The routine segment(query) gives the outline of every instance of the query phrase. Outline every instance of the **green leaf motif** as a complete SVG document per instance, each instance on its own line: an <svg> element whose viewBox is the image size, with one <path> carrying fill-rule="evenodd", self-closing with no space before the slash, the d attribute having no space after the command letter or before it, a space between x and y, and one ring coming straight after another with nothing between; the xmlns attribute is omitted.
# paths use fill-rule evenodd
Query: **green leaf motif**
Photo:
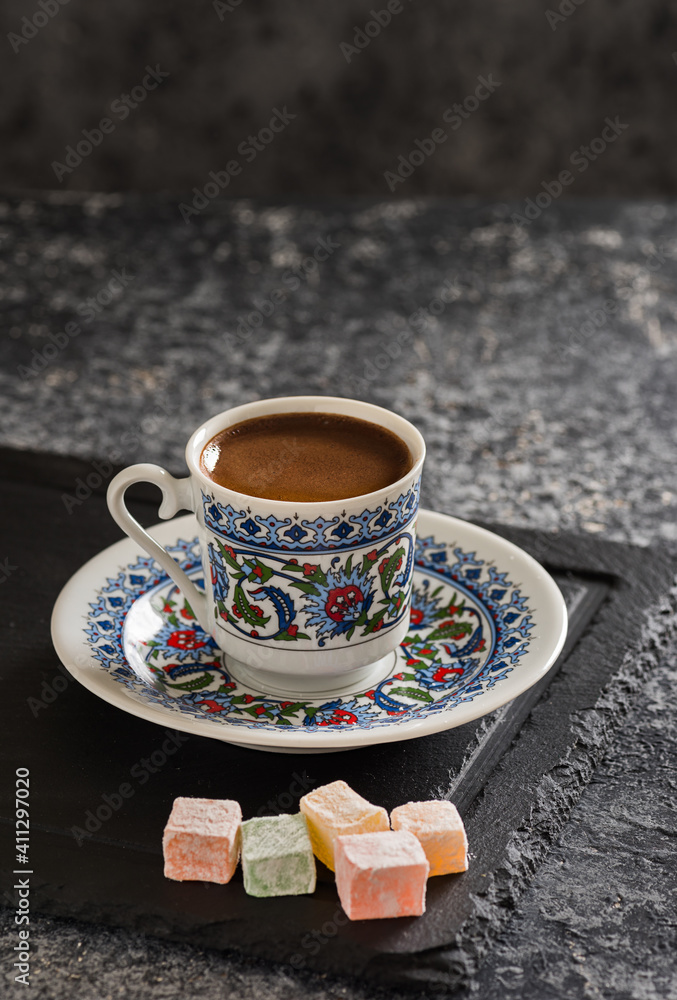
<svg viewBox="0 0 677 1000"><path fill-rule="evenodd" d="M282 716L289 716L297 714L301 710L306 708L306 703L293 703L281 711Z"/></svg>
<svg viewBox="0 0 677 1000"><path fill-rule="evenodd" d="M372 633L378 626L384 617L386 613L386 609L385 608L378 611L372 618L367 626L362 633L362 635L367 635ZM358 623L359 625L359 618Z"/></svg>
<svg viewBox="0 0 677 1000"><path fill-rule="evenodd" d="M171 688L190 692L202 689L208 686L213 680L212 674L203 674L197 677L179 684L173 684L167 685Z"/></svg>
<svg viewBox="0 0 677 1000"><path fill-rule="evenodd" d="M299 638L299 634L293 636L288 634L286 631L271 637L276 641L295 641Z"/></svg>
<svg viewBox="0 0 677 1000"><path fill-rule="evenodd" d="M234 569L239 570L240 567L236 559L233 558L226 550L222 542L221 541L217 541L218 546L225 561Z"/></svg>
<svg viewBox="0 0 677 1000"><path fill-rule="evenodd" d="M427 692L418 688L405 687L392 689L389 693L392 695L398 695L428 703L434 700L432 696Z"/></svg>
<svg viewBox="0 0 677 1000"><path fill-rule="evenodd" d="M270 616L258 616L252 609L244 593L240 584L238 584L235 590L235 604L243 619L253 626L259 627L264 625L270 620Z"/></svg>
<svg viewBox="0 0 677 1000"><path fill-rule="evenodd" d="M250 560L246 560L244 564L250 571L248 577L249 582L253 582L266 583L273 575L273 570L262 562L257 558Z"/></svg>
<svg viewBox="0 0 677 1000"><path fill-rule="evenodd" d="M374 564L378 560L378 556L374 559L369 559L366 553L363 558L362 565L360 569L360 576L364 577L367 572Z"/></svg>
<svg viewBox="0 0 677 1000"><path fill-rule="evenodd" d="M318 566L314 572L308 575L307 579L311 581L316 582L323 586L327 584L327 578L325 574L322 569Z"/></svg>
<svg viewBox="0 0 677 1000"><path fill-rule="evenodd" d="M426 642L444 639L460 638L464 635L470 634L473 630L473 626L468 623L456 623L454 622L434 630L426 636Z"/></svg>
<svg viewBox="0 0 677 1000"><path fill-rule="evenodd" d="M313 595L314 596L319 596L319 592L315 585L309 582L303 581L294 581L290 586L296 588L300 590L304 593Z"/></svg>
<svg viewBox="0 0 677 1000"><path fill-rule="evenodd" d="M405 555L405 549L401 546L393 553L385 567L382 576L382 586L385 593L387 594L397 571L397 567L398 561Z"/></svg>

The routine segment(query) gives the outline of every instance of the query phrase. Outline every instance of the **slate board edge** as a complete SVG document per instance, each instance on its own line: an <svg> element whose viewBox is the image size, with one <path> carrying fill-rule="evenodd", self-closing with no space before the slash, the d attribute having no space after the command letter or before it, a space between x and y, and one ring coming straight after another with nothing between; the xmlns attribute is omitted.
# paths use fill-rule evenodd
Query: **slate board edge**
<svg viewBox="0 0 677 1000"><path fill-rule="evenodd" d="M520 897L528 887L562 829L623 721L633 708L633 699L661 657L677 638L677 577L669 592L645 613L645 620L638 641L627 650L619 670L593 707L575 716L576 742L560 762L543 776L538 786L528 825L517 830L507 846L505 868L487 878L487 892L475 899L475 912L464 924L451 945L403 957L403 967L398 970L398 955L388 955L389 968L376 970L374 962L368 973L382 983L387 979L400 988L426 989L426 993L440 996L468 986L494 939L507 923ZM404 969L404 963L411 965L413 957L416 963L414 968Z"/></svg>
<svg viewBox="0 0 677 1000"><path fill-rule="evenodd" d="M677 581L675 577L672 588L643 613L644 622L637 640L628 647L620 666L593 707L575 716L575 745L540 779L535 793L528 824L518 829L510 840L504 853L505 866L487 877L487 890L474 898L474 910L450 944L414 953L379 955L367 959L359 979L327 970L324 974L311 966L294 970L309 981L369 984L376 996L381 990L425 991L427 996L449 996L468 985L495 938L507 923L522 893L526 890L567 820L624 719L633 707L633 698L677 635ZM245 962L273 967L289 963L220 946L206 934L205 945ZM167 940L185 941L170 929L157 913L154 925L150 920L145 928L137 927L141 932ZM58 908L38 904L37 909L46 915L61 917ZM73 914L75 920L91 920L91 915L84 912ZM600 549L615 549L614 545L604 542Z"/></svg>
<svg viewBox="0 0 677 1000"><path fill-rule="evenodd" d="M449 945L413 954L392 954L369 962L359 979L309 968L295 970L295 974L308 983L369 985L371 996L394 996L392 989L438 997L451 996L469 985L495 938L507 924L521 896L528 887L562 829L623 721L632 709L634 697L664 653L677 638L677 577L670 591L645 612L642 630L635 644L628 648L618 671L592 708L578 714L576 721L577 742L557 765L541 777L528 825L515 832L505 853L505 867L496 875L487 877L487 891L475 899L474 912ZM215 950L247 965L274 968L286 963L217 946ZM153 937L185 943L179 935L171 933L161 919L139 931ZM44 915L59 919L88 921L92 918L84 912L65 918L49 905L36 907ZM553 809L553 795L558 801ZM206 940L206 948L214 947Z"/></svg>
<svg viewBox="0 0 677 1000"><path fill-rule="evenodd" d="M364 970L364 978L395 984L400 987L427 988L427 993L450 993L463 984L476 968L491 941L510 917L510 910L529 883L563 825L626 714L632 706L632 698L677 630L675 614L677 591L673 591L656 606L659 595L668 587L664 558L656 551L663 581L653 588L654 601L644 599L643 606L654 604L654 609L631 648L626 647L627 652L621 667L608 679L605 693L576 720L577 745L560 760L539 782L529 824L513 836L505 853L506 866L477 900L476 912L461 928L451 944L403 956L401 965L393 953L386 958L390 968L378 970L379 960L374 958ZM487 525L543 559L546 552L568 553L569 547L579 548L579 556L591 572L613 572L614 566L604 567L600 563L615 562L612 551L628 553L633 547L573 536L553 535L500 525ZM218 948L250 963L279 964L274 960L249 956L238 950ZM147 928L147 933L160 937L174 937L165 930ZM336 978L345 982L348 977L325 972L321 980ZM580 547L588 542L590 550L583 559ZM634 550L646 559L651 550ZM558 795L557 809L552 808L553 794ZM308 967L307 974L312 978L315 972Z"/></svg>

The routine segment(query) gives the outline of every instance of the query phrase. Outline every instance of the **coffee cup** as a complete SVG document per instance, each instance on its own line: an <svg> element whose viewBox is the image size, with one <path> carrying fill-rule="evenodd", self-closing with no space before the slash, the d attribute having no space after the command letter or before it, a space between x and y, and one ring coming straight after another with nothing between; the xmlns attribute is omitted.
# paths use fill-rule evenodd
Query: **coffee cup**
<svg viewBox="0 0 677 1000"><path fill-rule="evenodd" d="M155 464L138 464L121 471L108 486L108 506L116 523L158 563L186 597L200 625L226 654L227 669L241 681L274 693L324 693L366 683L394 664L395 651L407 632L414 563L415 529L425 445L420 432L405 419L387 409L357 400L320 396L295 396L256 401L220 413L201 425L191 436L185 451L189 475L179 480ZM377 490L341 499L305 501L270 499L218 484L205 470L203 456L206 446L220 433L243 422L278 414L334 414L379 426L405 444L411 458L405 475ZM198 588L163 547L134 518L125 505L125 490L136 482L149 482L161 488L160 518L167 519L184 509L195 513L204 575L204 590Z"/></svg>

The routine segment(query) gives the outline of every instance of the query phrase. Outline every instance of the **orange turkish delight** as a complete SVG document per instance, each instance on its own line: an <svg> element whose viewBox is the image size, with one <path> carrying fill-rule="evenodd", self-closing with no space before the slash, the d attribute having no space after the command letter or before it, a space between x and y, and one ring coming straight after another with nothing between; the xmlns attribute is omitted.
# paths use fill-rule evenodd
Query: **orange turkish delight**
<svg viewBox="0 0 677 1000"><path fill-rule="evenodd" d="M393 830L406 830L412 833L419 839L430 865L430 875L440 875L465 871L468 867L468 844L463 822L455 806L447 800L433 800L421 802L409 802L394 809L391 814L391 822Z"/></svg>

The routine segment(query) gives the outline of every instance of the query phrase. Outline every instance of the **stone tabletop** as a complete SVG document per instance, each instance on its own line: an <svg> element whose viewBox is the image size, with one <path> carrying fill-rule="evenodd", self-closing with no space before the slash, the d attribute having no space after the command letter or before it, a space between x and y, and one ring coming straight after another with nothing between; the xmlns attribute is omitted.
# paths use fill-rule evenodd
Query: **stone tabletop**
<svg viewBox="0 0 677 1000"><path fill-rule="evenodd" d="M0 445L79 456L100 463L161 462L180 474L187 436L207 416L256 397L309 393L354 396L393 408L418 425L428 444L422 501L425 506L466 517L677 549L677 437L675 429L677 370L677 208L671 204L610 201L555 202L529 221L523 203L503 205L472 201L211 202L186 222L179 202L150 196L49 194L0 199ZM650 680L497 945L460 997L677 998L674 894L674 775L677 759L675 660L668 657ZM289 971L87 925L42 919L36 924L32 993L39 997L279 997L306 994L321 998L368 996L361 987L295 975ZM1 926L7 949L13 944L13 926L5 912Z"/></svg>

